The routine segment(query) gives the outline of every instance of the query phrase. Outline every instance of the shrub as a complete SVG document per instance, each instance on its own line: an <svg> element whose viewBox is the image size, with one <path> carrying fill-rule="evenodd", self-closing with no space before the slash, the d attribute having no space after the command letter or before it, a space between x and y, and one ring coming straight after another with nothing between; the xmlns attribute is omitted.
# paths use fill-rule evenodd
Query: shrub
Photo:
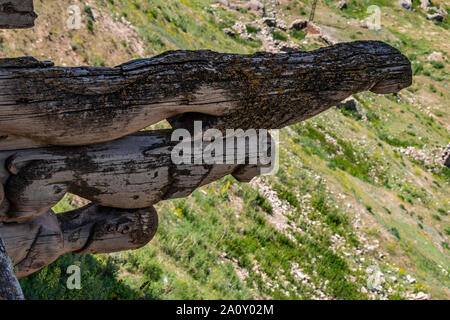
<svg viewBox="0 0 450 320"><path fill-rule="evenodd" d="M393 235L398 239L400 240L400 235L398 229L395 227L391 227L389 230L389 232Z"/></svg>
<svg viewBox="0 0 450 320"><path fill-rule="evenodd" d="M249 34L256 34L260 32L262 30L259 28L253 27L249 25L246 25L246 29Z"/></svg>
<svg viewBox="0 0 450 320"><path fill-rule="evenodd" d="M432 217L436 220L441 221L441 220L440 216L436 214L432 214Z"/></svg>
<svg viewBox="0 0 450 320"><path fill-rule="evenodd" d="M275 31L274 32L273 30L272 35L275 41L276 40L286 41L288 40L286 36L285 36L279 32Z"/></svg>
<svg viewBox="0 0 450 320"><path fill-rule="evenodd" d="M270 214L274 213L273 212L273 208L269 201L264 197L262 195L258 194L256 198L256 201L258 205L259 206L266 212Z"/></svg>
<svg viewBox="0 0 450 320"><path fill-rule="evenodd" d="M443 69L444 67L444 63L439 61L431 61L430 63L432 64L433 68L438 69Z"/></svg>

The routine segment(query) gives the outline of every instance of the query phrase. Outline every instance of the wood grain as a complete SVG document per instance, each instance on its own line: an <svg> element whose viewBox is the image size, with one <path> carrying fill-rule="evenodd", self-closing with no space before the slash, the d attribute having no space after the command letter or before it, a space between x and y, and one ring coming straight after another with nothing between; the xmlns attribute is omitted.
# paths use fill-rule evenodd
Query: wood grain
<svg viewBox="0 0 450 320"><path fill-rule="evenodd" d="M36 13L34 11L33 0L0 0L0 29L9 29L30 28L34 26L34 22L37 17Z"/></svg>
<svg viewBox="0 0 450 320"><path fill-rule="evenodd" d="M0 131L3 138L0 142L0 150L15 149L36 145L82 145L113 140L135 132L167 118L174 128L188 128L193 120L203 120L205 129L216 128L223 130L230 128L280 128L309 118L335 105L352 94L368 90L377 93L394 93L411 84L411 68L409 60L396 49L385 43L377 41L357 41L349 43L343 43L309 52L295 52L279 54L259 53L251 55L225 54L208 51L170 51L153 58L135 60L113 68L87 67L54 67L50 62L41 62L32 58L10 59L0 59Z"/></svg>

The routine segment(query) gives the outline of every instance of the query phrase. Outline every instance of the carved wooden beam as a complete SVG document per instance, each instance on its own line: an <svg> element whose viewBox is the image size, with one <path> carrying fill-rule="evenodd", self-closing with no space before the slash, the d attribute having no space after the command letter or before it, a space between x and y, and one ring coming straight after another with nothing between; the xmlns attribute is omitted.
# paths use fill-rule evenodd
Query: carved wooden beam
<svg viewBox="0 0 450 320"><path fill-rule="evenodd" d="M295 52L279 54L259 53L251 55L223 54L210 51L170 51L150 59L135 60L113 68L83 67L67 68L54 66L48 62L41 62L32 58L0 59L0 150L25 148L40 145L82 145L112 140L135 132L167 118L174 128L188 127L193 120L203 120L205 130L212 127L222 130L229 128L280 128L309 118L335 105L352 94L367 90L377 93L394 93L411 84L411 68L409 60L396 49L383 42L375 41L358 41L349 43L343 43L309 52Z"/></svg>
<svg viewBox="0 0 450 320"><path fill-rule="evenodd" d="M241 181L250 181L265 165L261 163L260 153L264 152L266 167L270 166L275 155L272 149L273 141L264 133L266 139L259 140L262 135L246 133L247 145L239 145L235 136L224 138L220 146L218 137L214 142L220 147L214 149L214 159L232 160L227 164L214 164L196 163L176 164L174 160L174 148L194 145L197 141L189 141L184 145L172 139L173 130L143 132L128 136L115 141L80 147L58 147L9 151L0 153L0 164L7 169L8 176L3 172L5 184L4 210L0 220L4 223L0 230L0 236L4 238L9 255L15 262L18 277L24 277L52 262L60 255L67 252L84 253L104 253L138 248L151 240L157 228L157 215L151 205L165 199L187 196L198 187L216 180L230 173ZM68 191L84 197L100 205L92 205L70 212L54 215L51 209ZM182 154L185 160L195 160L194 155ZM253 149L254 144L260 144L265 147ZM210 143L204 142L203 151ZM252 165L251 159L256 159Z"/></svg>
<svg viewBox="0 0 450 320"><path fill-rule="evenodd" d="M30 28L34 26L34 22L37 17L36 13L34 11L33 0L0 0L0 29L9 29L26 28Z"/></svg>
<svg viewBox="0 0 450 320"><path fill-rule="evenodd" d="M39 217L25 224L5 224L0 229L0 236L4 239L9 255L15 262L16 274L18 278L24 277L51 263L62 254L70 252L81 254L96 253L107 253L140 248L151 240L155 234L158 226L158 215L153 207L129 210L112 208L92 204L82 208L57 215L50 210Z"/></svg>
<svg viewBox="0 0 450 320"><path fill-rule="evenodd" d="M180 147L179 142L172 139L173 130L141 132L110 142L80 147L58 147L0 152L0 162L6 170L3 174L5 194L3 209L0 213L0 221L24 223L46 212L60 201L67 191L104 206L131 209L148 207L166 199L185 197L199 187L219 179L228 174L234 175L238 180L247 181L260 173L261 158L266 156L268 163L275 156L271 152L272 143L269 136L264 146L267 150L245 147L241 150L241 145L235 142L235 137L224 139L221 150L216 150L216 156L230 154L229 163L218 164L195 161L193 151L185 163L176 164L173 159L175 146ZM251 143L258 143L260 137L255 131L255 135L246 135ZM256 159L251 164L245 159ZM191 147L191 141L186 145Z"/></svg>

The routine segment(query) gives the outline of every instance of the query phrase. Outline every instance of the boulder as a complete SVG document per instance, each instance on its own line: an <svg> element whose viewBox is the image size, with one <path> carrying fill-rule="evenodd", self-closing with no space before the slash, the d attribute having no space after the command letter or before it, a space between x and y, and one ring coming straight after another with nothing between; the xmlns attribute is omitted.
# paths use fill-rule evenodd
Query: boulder
<svg viewBox="0 0 450 320"><path fill-rule="evenodd" d="M430 20L438 22L442 22L444 20L445 16L442 12L436 12L438 13L431 14L427 14L427 19Z"/></svg>
<svg viewBox="0 0 450 320"><path fill-rule="evenodd" d="M265 5L260 2L256 0L250 0L247 6L248 11L249 10L251 10L257 13L259 14L257 15L264 16L265 14Z"/></svg>
<svg viewBox="0 0 450 320"><path fill-rule="evenodd" d="M307 25L308 21L306 20L300 19L296 19L289 25L288 30L301 30L307 27Z"/></svg>
<svg viewBox="0 0 450 320"><path fill-rule="evenodd" d="M430 8L430 1L428 0L422 0L420 1L421 3L420 7L424 10L428 11Z"/></svg>
<svg viewBox="0 0 450 320"><path fill-rule="evenodd" d="M216 2L217 2L223 6L226 7L230 7L229 1L227 0L216 0Z"/></svg>
<svg viewBox="0 0 450 320"><path fill-rule="evenodd" d="M322 32L319 26L310 21L308 21L306 26L308 35L321 35L322 33Z"/></svg>
<svg viewBox="0 0 450 320"><path fill-rule="evenodd" d="M223 32L229 36L234 38L236 35L235 31L230 28L226 28L222 29Z"/></svg>
<svg viewBox="0 0 450 320"><path fill-rule="evenodd" d="M349 97L337 105L336 107L340 109L344 109L348 111L357 112L358 112L357 106L358 102L355 98L351 97Z"/></svg>
<svg viewBox="0 0 450 320"><path fill-rule="evenodd" d="M427 58L428 62L429 61L444 62L445 60L445 59L442 53L440 52L435 51L431 53Z"/></svg>
<svg viewBox="0 0 450 320"><path fill-rule="evenodd" d="M348 2L348 0L344 0L340 1L337 5L337 8L341 10L345 9L349 6L347 6Z"/></svg>
<svg viewBox="0 0 450 320"><path fill-rule="evenodd" d="M450 142L445 149L442 156L443 162L444 165L448 167L450 167Z"/></svg>
<svg viewBox="0 0 450 320"><path fill-rule="evenodd" d="M398 3L405 9L413 11L411 10L413 10L412 5L412 0L399 0Z"/></svg>
<svg viewBox="0 0 450 320"><path fill-rule="evenodd" d="M285 31L287 30L287 26L285 21L283 20L277 20L276 23L276 27L281 30Z"/></svg>
<svg viewBox="0 0 450 320"><path fill-rule="evenodd" d="M262 25L263 24L265 24L270 27L276 27L277 25L277 20L274 18L266 17L261 20Z"/></svg>

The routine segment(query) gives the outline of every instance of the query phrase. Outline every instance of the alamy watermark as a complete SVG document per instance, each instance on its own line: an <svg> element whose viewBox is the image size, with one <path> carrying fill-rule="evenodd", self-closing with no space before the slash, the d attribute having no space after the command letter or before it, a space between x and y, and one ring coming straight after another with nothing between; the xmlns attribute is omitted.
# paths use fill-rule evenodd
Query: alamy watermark
<svg viewBox="0 0 450 320"><path fill-rule="evenodd" d="M372 5L368 7L366 12L371 15L366 19L366 22L368 29L372 30L377 31L381 30L381 10L379 6L375 5Z"/></svg>
<svg viewBox="0 0 450 320"><path fill-rule="evenodd" d="M208 129L203 132L203 125L201 121L194 121L193 135L188 129L177 129L173 131L171 138L172 142L178 142L171 151L171 159L173 163L178 165L185 164L201 165L202 164L213 165L230 164L228 165L239 164L256 165L260 167L261 174L274 174L278 169L278 156L279 134L278 130L254 129L226 129L225 136L219 129Z"/></svg>
<svg viewBox="0 0 450 320"><path fill-rule="evenodd" d="M382 289L383 278L383 274L378 266L371 266L366 269L366 272L369 276L367 280L367 286L369 290L374 291L381 291Z"/></svg>
<svg viewBox="0 0 450 320"><path fill-rule="evenodd" d="M67 11L68 17L66 21L66 25L69 30L79 30L81 27L81 23L82 19L81 14L81 10L79 6L77 5L72 5L67 8Z"/></svg>
<svg viewBox="0 0 450 320"><path fill-rule="evenodd" d="M73 290L75 289L80 290L81 288L81 270L79 266L75 265L70 265L67 269L66 274L70 275L67 280L66 285L69 290Z"/></svg>

